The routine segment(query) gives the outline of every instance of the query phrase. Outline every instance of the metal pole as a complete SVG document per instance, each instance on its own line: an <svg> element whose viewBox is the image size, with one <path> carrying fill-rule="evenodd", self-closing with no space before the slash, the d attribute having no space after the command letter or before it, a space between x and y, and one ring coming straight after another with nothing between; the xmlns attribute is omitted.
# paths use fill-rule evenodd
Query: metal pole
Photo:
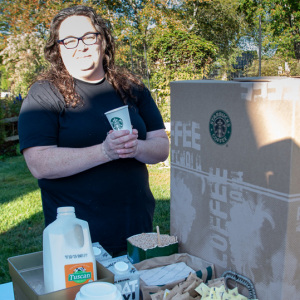
<svg viewBox="0 0 300 300"><path fill-rule="evenodd" d="M146 46L144 42L144 52L145 56L146 68L148 83L148 88L150 91L150 85L149 74L148 70L147 57Z"/></svg>
<svg viewBox="0 0 300 300"><path fill-rule="evenodd" d="M259 16L259 77L261 77L261 57L262 47L261 42L262 44L261 33L261 16Z"/></svg>
<svg viewBox="0 0 300 300"><path fill-rule="evenodd" d="M131 60L131 64L132 74L134 70L133 65L133 60L132 49L131 40L129 39L130 48Z"/></svg>

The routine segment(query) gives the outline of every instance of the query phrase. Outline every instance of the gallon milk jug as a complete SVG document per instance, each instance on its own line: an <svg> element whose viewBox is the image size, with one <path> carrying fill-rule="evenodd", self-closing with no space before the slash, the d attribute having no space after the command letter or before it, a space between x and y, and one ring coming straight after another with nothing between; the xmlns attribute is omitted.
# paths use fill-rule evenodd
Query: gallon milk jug
<svg viewBox="0 0 300 300"><path fill-rule="evenodd" d="M45 293L47 293L67 288L97 280L95 257L93 251L88 224L87 222L76 218L74 207L59 207L57 210L57 219L45 228L43 234L43 254L44 276Z"/></svg>

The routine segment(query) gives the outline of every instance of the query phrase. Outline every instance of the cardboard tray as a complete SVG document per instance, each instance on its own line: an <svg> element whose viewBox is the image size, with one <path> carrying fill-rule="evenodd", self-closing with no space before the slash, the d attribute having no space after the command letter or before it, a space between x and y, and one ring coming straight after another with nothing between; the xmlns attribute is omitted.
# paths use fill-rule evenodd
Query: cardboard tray
<svg viewBox="0 0 300 300"><path fill-rule="evenodd" d="M81 285L74 287L65 289L50 293L44 294L39 294L30 286L35 282L43 280L43 252L37 252L8 258L9 268L9 272L12 278L15 300L58 300L56 299L65 300L74 300L78 291L80 290ZM97 281L114 283L114 274L101 265L99 262L96 262L97 274Z"/></svg>

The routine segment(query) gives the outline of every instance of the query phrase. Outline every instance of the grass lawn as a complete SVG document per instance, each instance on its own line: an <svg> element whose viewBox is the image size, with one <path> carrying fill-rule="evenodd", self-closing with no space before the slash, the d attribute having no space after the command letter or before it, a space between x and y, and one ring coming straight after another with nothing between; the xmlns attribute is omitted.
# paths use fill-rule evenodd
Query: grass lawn
<svg viewBox="0 0 300 300"><path fill-rule="evenodd" d="M43 250L42 249L42 235L44 227L44 220L40 192L36 179L30 173L22 156L17 156L0 161L0 263L0 284L11 281L8 269L8 265L7 258L14 256ZM170 223L170 169L161 164L158 164L153 166L149 166L150 181L151 189L156 200L156 207L153 225L155 229L159 224L161 233L169 233Z"/></svg>

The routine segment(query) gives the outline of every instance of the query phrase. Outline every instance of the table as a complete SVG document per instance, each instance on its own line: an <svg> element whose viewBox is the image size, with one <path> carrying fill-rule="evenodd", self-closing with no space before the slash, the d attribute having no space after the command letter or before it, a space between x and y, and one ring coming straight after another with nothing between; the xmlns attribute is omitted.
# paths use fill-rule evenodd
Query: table
<svg viewBox="0 0 300 300"><path fill-rule="evenodd" d="M7 282L9 283L1 284L0 285L0 291L1 299L10 300L15 300L14 295L13 289L13 285L12 282Z"/></svg>

